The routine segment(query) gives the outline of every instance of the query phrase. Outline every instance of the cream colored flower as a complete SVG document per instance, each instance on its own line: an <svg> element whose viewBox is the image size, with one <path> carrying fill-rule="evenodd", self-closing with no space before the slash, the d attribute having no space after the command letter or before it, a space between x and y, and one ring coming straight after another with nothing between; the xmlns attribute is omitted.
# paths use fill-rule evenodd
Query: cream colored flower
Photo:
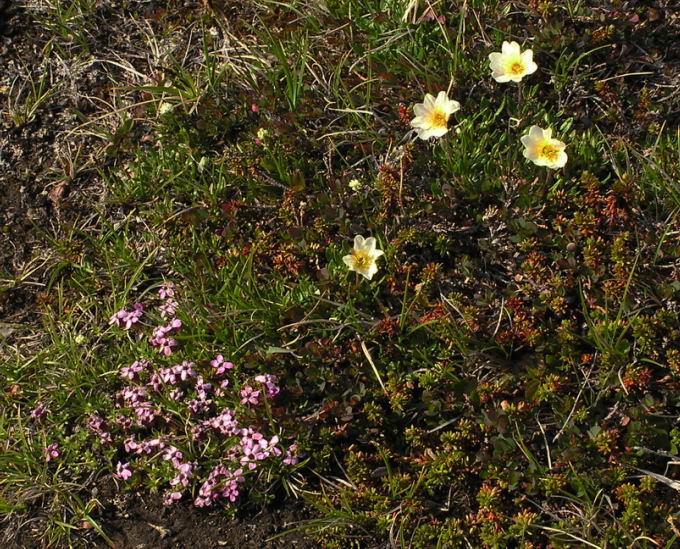
<svg viewBox="0 0 680 549"><path fill-rule="evenodd" d="M343 261L351 271L355 271L370 280L377 271L376 259L384 254L384 252L376 248L376 240L373 236L365 239L360 235L356 235L354 239L354 247L350 254L343 257Z"/></svg>
<svg viewBox="0 0 680 549"><path fill-rule="evenodd" d="M552 129L544 129L534 125L530 129L528 134L521 137L521 141L525 148L523 153L525 158L530 160L539 166L546 166L550 168L558 168L562 167L566 164L568 157L564 150L566 146L563 142L552 138Z"/></svg>
<svg viewBox="0 0 680 549"><path fill-rule="evenodd" d="M161 102L159 106L158 111L160 115L164 115L170 113L174 110L175 106L171 104L166 102Z"/></svg>
<svg viewBox="0 0 680 549"><path fill-rule="evenodd" d="M492 70L492 76L498 83L504 83L509 81L520 82L524 76L534 73L537 69L537 65L533 60L533 53L531 49L521 52L519 44L515 42L509 42L505 41L502 45L502 53L494 52L489 55L490 66Z"/></svg>
<svg viewBox="0 0 680 549"><path fill-rule="evenodd" d="M348 184L348 185L352 191L358 191L362 186L362 182L357 179L352 179Z"/></svg>
<svg viewBox="0 0 680 549"><path fill-rule="evenodd" d="M446 92L440 91L436 99L430 94L426 94L423 103L414 105L414 112L416 116L411 122L411 126L416 129L419 138L426 140L432 137L440 137L448 132L448 122L449 116L460 109L460 105L457 101L448 99Z"/></svg>

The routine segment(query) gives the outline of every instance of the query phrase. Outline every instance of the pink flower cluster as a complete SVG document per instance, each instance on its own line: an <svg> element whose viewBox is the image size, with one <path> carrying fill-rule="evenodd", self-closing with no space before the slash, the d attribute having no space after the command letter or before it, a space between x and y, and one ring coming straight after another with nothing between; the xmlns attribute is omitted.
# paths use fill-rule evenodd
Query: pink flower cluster
<svg viewBox="0 0 680 549"><path fill-rule="evenodd" d="M256 461L261 461L267 458L271 455L280 456L282 452L277 446L279 441L279 437L275 435L268 441L261 433L254 431L251 427L242 429L241 433L240 448L243 455L240 459L240 463L252 470L256 468Z"/></svg>
<svg viewBox="0 0 680 549"><path fill-rule="evenodd" d="M133 304L133 310L129 311L122 309L111 316L109 323L110 325L114 325L121 327L125 330L129 330L134 324L138 323L143 313L143 305L139 303Z"/></svg>
<svg viewBox="0 0 680 549"><path fill-rule="evenodd" d="M173 318L167 325L154 328L152 336L149 341L151 345L158 348L160 353L166 356L172 355L173 349L177 346L177 342L175 338L168 336L171 332L179 330L183 324L179 319Z"/></svg>
<svg viewBox="0 0 680 549"><path fill-rule="evenodd" d="M257 375L254 380L264 384L266 392L268 398L274 398L280 391L279 387L276 384L277 378L272 375L267 374L263 375Z"/></svg>
<svg viewBox="0 0 680 549"><path fill-rule="evenodd" d="M90 431L97 435L102 443L112 443L114 434L119 434L126 457L115 464L117 478L126 481L133 477L134 471L155 467L161 460L170 464L162 470L169 470L163 503L170 505L195 490L194 505L202 507L211 505L217 500L235 503L248 475L266 460L278 458L284 465L295 466L299 461L294 443L284 452L278 436L267 433L257 415L263 415L257 407L280 393L276 375L259 374L243 385L240 377L234 378L234 364L218 353L209 361L180 360L168 365L165 358L176 352L178 344L173 336L183 325L174 315L179 305L175 300L176 290L172 282L164 282L157 292L163 303L157 308L167 324L154 327L148 342L160 352L159 360L140 359L119 368L119 377L125 384L116 395L117 414L107 423L99 414L92 414L87 423ZM111 322L127 329L139 321L143 308L136 303L133 312L117 312ZM208 445L222 444L222 460L208 472L200 459ZM236 406L236 411L224 406L225 401ZM234 381L238 388L232 391L228 389ZM239 403L251 408L239 407Z"/></svg>
<svg viewBox="0 0 680 549"><path fill-rule="evenodd" d="M112 442L111 434L107 426L105 421L102 417L95 413L89 416L87 424L88 428L98 435L102 443L108 443Z"/></svg>
<svg viewBox="0 0 680 549"><path fill-rule="evenodd" d="M59 444L57 443L53 443L42 449L44 450L45 456L45 461L48 462L59 457L60 457Z"/></svg>
<svg viewBox="0 0 680 549"><path fill-rule="evenodd" d="M150 364L148 360L141 359L141 360L133 362L130 366L121 367L120 372L120 376L127 379L132 380L136 378L138 374L144 370L149 368Z"/></svg>
<svg viewBox="0 0 680 549"><path fill-rule="evenodd" d="M267 374L255 376L255 381L262 383L264 386L265 393L268 399L274 398L280 391L279 387L276 384L276 377L272 375ZM246 385L240 390L241 400L240 399L241 404L249 404L256 405L260 404L260 398L262 394L262 390L255 390L251 385Z"/></svg>
<svg viewBox="0 0 680 549"><path fill-rule="evenodd" d="M30 415L32 419L36 421L40 421L45 418L48 414L48 410L46 404L43 402L39 402L33 410L32 410Z"/></svg>
<svg viewBox="0 0 680 549"><path fill-rule="evenodd" d="M221 497L231 502L235 502L239 494L238 485L245 482L243 475L243 470L239 468L232 472L222 465L217 465L211 472L208 478L201 486L198 497L194 499L194 504L198 507L204 507L212 505L213 502ZM224 480L219 479L224 476Z"/></svg>
<svg viewBox="0 0 680 549"><path fill-rule="evenodd" d="M133 474L130 468L129 463L118 462L116 468L116 473L118 477L124 481L127 481Z"/></svg>
<svg viewBox="0 0 680 549"><path fill-rule="evenodd" d="M149 399L149 395L145 387L133 386L125 388L118 393L118 399L124 405L131 407L136 416L136 426L148 426L152 424L157 417L157 413L152 403Z"/></svg>

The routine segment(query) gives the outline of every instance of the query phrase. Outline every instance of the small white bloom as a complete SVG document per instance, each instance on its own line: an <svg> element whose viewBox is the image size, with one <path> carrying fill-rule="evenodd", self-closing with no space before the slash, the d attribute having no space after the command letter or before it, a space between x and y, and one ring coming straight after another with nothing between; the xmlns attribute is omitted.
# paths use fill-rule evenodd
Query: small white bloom
<svg viewBox="0 0 680 549"><path fill-rule="evenodd" d="M259 130L258 128L257 135L258 139L263 140L269 135L269 131L268 130L264 128L260 128Z"/></svg>
<svg viewBox="0 0 680 549"><path fill-rule="evenodd" d="M534 125L530 129L528 134L521 137L521 141L525 148L523 153L524 157L530 160L539 166L546 166L553 169L562 167L566 164L568 157L564 150L566 146L563 142L552 138L552 129L543 129Z"/></svg>
<svg viewBox="0 0 680 549"><path fill-rule="evenodd" d="M446 92L440 91L435 99L431 94L426 94L423 103L416 104L414 107L415 118L411 121L411 126L416 129L419 138L425 140L434 137L440 137L448 132L448 120L451 114L452 114L460 109L460 105L457 101L448 99Z"/></svg>
<svg viewBox="0 0 680 549"><path fill-rule="evenodd" d="M354 191L358 190L362 187L362 183L357 179L352 179L352 180L348 182L348 186Z"/></svg>
<svg viewBox="0 0 680 549"><path fill-rule="evenodd" d="M520 82L524 76L534 73L537 69L537 65L533 60L533 53L531 49L521 52L518 42L510 42L504 41L502 45L502 53L495 52L488 55L492 72L492 76L497 82L502 83L511 81L516 82Z"/></svg>
<svg viewBox="0 0 680 549"><path fill-rule="evenodd" d="M376 240L373 236L365 239L360 235L356 235L354 239L354 247L350 254L343 257L343 262L348 266L349 270L354 271L371 280L378 269L376 259L384 254L384 252L376 248Z"/></svg>
<svg viewBox="0 0 680 549"><path fill-rule="evenodd" d="M174 110L174 105L170 104L172 103L163 102L159 105L159 107L158 111L160 115L164 115L170 113Z"/></svg>

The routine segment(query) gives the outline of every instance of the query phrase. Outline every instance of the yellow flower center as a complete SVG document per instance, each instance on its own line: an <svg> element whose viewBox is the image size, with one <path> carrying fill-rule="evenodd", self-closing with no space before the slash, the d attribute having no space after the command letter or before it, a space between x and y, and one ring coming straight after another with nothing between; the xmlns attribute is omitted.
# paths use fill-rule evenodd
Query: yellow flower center
<svg viewBox="0 0 680 549"><path fill-rule="evenodd" d="M353 251L352 254L353 258L353 262L356 269L360 270L364 269L370 265L370 259L369 255L365 252L361 251Z"/></svg>
<svg viewBox="0 0 680 549"><path fill-rule="evenodd" d="M430 125L433 127L446 127L447 123L447 119L445 113L438 109L431 112L429 119Z"/></svg>
<svg viewBox="0 0 680 549"><path fill-rule="evenodd" d="M556 162L558 154L558 149L554 146L548 143L546 143L541 147L540 152L541 156L548 159L551 162Z"/></svg>
<svg viewBox="0 0 680 549"><path fill-rule="evenodd" d="M520 62L515 62L509 67L509 72L514 75L519 75L523 74L525 70L524 65Z"/></svg>

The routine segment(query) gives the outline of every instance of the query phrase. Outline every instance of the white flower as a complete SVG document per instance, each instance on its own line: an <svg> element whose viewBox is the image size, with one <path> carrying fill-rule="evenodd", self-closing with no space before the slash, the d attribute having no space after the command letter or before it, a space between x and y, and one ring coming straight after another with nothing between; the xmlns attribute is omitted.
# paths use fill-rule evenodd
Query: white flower
<svg viewBox="0 0 680 549"><path fill-rule="evenodd" d="M498 83L504 83L509 81L520 82L524 76L534 73L537 69L537 65L533 60L533 53L531 49L521 52L518 43L504 41L502 45L502 53L494 52L489 55L490 66L492 70L492 76Z"/></svg>
<svg viewBox="0 0 680 549"><path fill-rule="evenodd" d="M376 240L373 236L365 239L360 235L356 235L354 239L354 247L350 254L343 257L343 261L351 271L355 271L370 280L377 271L376 259L384 254L384 252L376 248Z"/></svg>
<svg viewBox="0 0 680 549"><path fill-rule="evenodd" d="M440 137L448 132L448 120L450 115L460 109L460 105L457 101L448 99L446 92L440 91L436 99L430 94L426 94L423 103L416 104L414 107L414 112L416 116L411 122L411 126L416 129L419 138L426 140L432 137Z"/></svg>
<svg viewBox="0 0 680 549"><path fill-rule="evenodd" d="M563 167L566 163L568 158L564 150L566 146L563 142L552 138L552 129L544 129L534 125L530 129L528 134L521 137L521 141L525 148L523 153L524 157L530 160L539 166L546 166L550 168L558 168Z"/></svg>
<svg viewBox="0 0 680 549"><path fill-rule="evenodd" d="M348 182L348 187L349 186L351 190L355 191L359 190L362 186L362 183L357 179L352 179L352 180Z"/></svg>
<svg viewBox="0 0 680 549"><path fill-rule="evenodd" d="M171 104L166 102L162 102L159 106L158 111L160 115L164 115L170 113L174 110L175 106Z"/></svg>

